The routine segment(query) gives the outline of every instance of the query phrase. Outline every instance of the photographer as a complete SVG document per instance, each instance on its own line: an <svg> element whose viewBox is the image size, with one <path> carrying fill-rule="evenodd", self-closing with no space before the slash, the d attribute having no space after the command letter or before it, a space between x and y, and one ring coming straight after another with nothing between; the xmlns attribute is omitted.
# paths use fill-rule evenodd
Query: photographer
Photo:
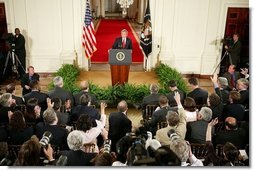
<svg viewBox="0 0 254 171"><path fill-rule="evenodd" d="M25 40L24 36L20 33L20 29L19 28L15 28L15 34L14 41L15 45L14 49L15 47L15 52L19 59L23 68L26 68L26 55L25 44ZM19 75L20 73L20 78L22 78L22 77L25 73L20 65L18 68Z"/></svg>
<svg viewBox="0 0 254 171"><path fill-rule="evenodd" d="M225 49L229 52L231 56L231 61L232 59L231 64L232 64L236 66L239 64L240 60L240 55L242 47L242 43L239 40L239 34L235 33L233 36L233 44L232 46L226 45L225 44Z"/></svg>

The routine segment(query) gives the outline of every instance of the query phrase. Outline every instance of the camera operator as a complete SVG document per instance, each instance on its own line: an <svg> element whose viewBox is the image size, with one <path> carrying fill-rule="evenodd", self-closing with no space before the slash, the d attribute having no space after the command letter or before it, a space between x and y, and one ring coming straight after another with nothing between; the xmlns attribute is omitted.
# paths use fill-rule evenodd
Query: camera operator
<svg viewBox="0 0 254 171"><path fill-rule="evenodd" d="M23 68L26 68L26 55L25 44L25 40L24 36L20 33L20 29L19 28L15 28L15 36L14 41L15 45L14 50L15 48L15 52L19 59ZM20 73L20 78L22 78L22 75L26 74L25 73L25 72L20 65L18 68L19 75Z"/></svg>
<svg viewBox="0 0 254 171"><path fill-rule="evenodd" d="M239 35L240 34L236 33L234 34L233 35L233 44L232 46L226 45L225 44L225 49L229 52L231 56L232 61L231 65L232 64L236 66L239 64L240 60L240 55L242 47L242 43L239 40Z"/></svg>

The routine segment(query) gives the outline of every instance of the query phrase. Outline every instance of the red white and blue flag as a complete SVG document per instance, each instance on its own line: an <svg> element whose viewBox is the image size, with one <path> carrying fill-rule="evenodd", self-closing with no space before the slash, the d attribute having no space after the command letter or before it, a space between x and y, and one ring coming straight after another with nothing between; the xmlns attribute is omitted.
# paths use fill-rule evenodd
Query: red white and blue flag
<svg viewBox="0 0 254 171"><path fill-rule="evenodd" d="M95 51L97 50L96 45L96 41L94 27L92 20L92 15L90 6L89 1L90 0L87 0L86 3L86 8L84 20L83 27L83 40L82 44L83 44L85 50L85 54L86 58L90 59Z"/></svg>

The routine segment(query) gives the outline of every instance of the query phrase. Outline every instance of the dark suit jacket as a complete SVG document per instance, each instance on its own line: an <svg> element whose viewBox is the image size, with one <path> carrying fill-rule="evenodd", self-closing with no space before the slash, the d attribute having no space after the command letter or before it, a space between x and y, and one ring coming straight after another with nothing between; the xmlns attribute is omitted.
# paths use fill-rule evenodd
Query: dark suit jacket
<svg viewBox="0 0 254 171"><path fill-rule="evenodd" d="M24 105L24 102L22 98L14 95L12 95L12 98L15 99L16 103L16 105Z"/></svg>
<svg viewBox="0 0 254 171"><path fill-rule="evenodd" d="M34 73L34 74L31 78L31 80L29 78L29 74L27 73L23 75L21 79L21 83L22 89L23 87L22 94L23 96L28 93L31 92L31 89L27 90L25 87L25 85L28 85L29 87L30 81L34 80L40 81L39 80L40 76L36 73Z"/></svg>
<svg viewBox="0 0 254 171"><path fill-rule="evenodd" d="M149 105L158 105L159 107L159 96L160 98L161 94L151 94L146 96L145 96L142 101L141 107L142 109L146 109L146 106Z"/></svg>
<svg viewBox="0 0 254 171"><path fill-rule="evenodd" d="M216 89L215 87L215 91L218 96L219 96L221 100L224 105L227 104L228 104L229 100L229 91L225 89L221 89L217 87Z"/></svg>
<svg viewBox="0 0 254 171"><path fill-rule="evenodd" d="M89 162L98 154L96 153L86 153L81 150L73 151L74 150L71 150L67 151L60 151L60 155L68 156L67 157L67 162L66 166L90 166L93 165Z"/></svg>
<svg viewBox="0 0 254 171"><path fill-rule="evenodd" d="M29 140L34 133L34 131L32 127L27 127L29 128L25 128L24 130L17 132L10 130L9 132L10 136L10 140L11 144L20 145L22 145L25 141Z"/></svg>
<svg viewBox="0 0 254 171"><path fill-rule="evenodd" d="M9 111L13 110L9 107L4 107L0 106L0 124L8 124L9 123L8 112Z"/></svg>
<svg viewBox="0 0 254 171"><path fill-rule="evenodd" d="M47 101L48 95L44 93L42 93L38 91L31 91L31 92L25 95L24 96L25 103L27 104L28 100L32 98L36 98L38 100L38 104L42 109L43 111L47 109Z"/></svg>
<svg viewBox="0 0 254 171"><path fill-rule="evenodd" d="M116 113L111 113L109 116L109 131L108 136L110 140L111 138L111 144L112 142L111 148L112 146L112 151L115 151L116 147L116 144L118 140L126 135L126 133L131 132L132 127L132 123L130 119L123 113L119 112L114 112Z"/></svg>
<svg viewBox="0 0 254 171"><path fill-rule="evenodd" d="M234 144L235 146L244 148L245 146L248 142L246 142L246 137L247 135L245 130L241 128L236 129L238 130L223 130L218 132L213 139L214 139L214 143L215 145L220 144L225 144L226 142L230 142Z"/></svg>
<svg viewBox="0 0 254 171"><path fill-rule="evenodd" d="M231 91L233 88L236 88L232 86L234 85L231 84L231 74L229 72L225 72L223 76L224 77L228 80L228 86ZM240 80L240 76L239 72L234 72L235 78L235 84L236 86L236 82L239 78Z"/></svg>
<svg viewBox="0 0 254 171"><path fill-rule="evenodd" d="M71 93L71 92L68 91L63 89L64 88L59 87L55 87L54 90L50 91L49 93L49 97L52 98L57 97L61 99L62 100L62 104L64 104L67 99L70 99L71 100L71 104L72 106L74 105L74 101L73 96Z"/></svg>
<svg viewBox="0 0 254 171"><path fill-rule="evenodd" d="M244 90L240 91L240 93L241 97L239 103L246 107L248 110L249 108L249 90Z"/></svg>
<svg viewBox="0 0 254 171"><path fill-rule="evenodd" d="M91 105L96 105L97 106L98 105L97 100L97 98L95 97L96 96L88 92L87 92L82 91L78 93L73 95L74 97L74 102L75 100L74 105L75 106L80 105L80 97L84 94L88 94L91 98Z"/></svg>
<svg viewBox="0 0 254 171"><path fill-rule="evenodd" d="M98 125L96 124L95 120L100 120L101 116L98 111L98 110L95 109L91 107L83 105L79 105L75 107L74 107L73 111L72 109L71 121L77 121L79 117L81 114L85 114L89 115L92 120L93 126L94 127Z"/></svg>
<svg viewBox="0 0 254 171"><path fill-rule="evenodd" d="M223 121L222 115L223 113L223 107L224 107L222 103L221 103L216 106L209 106L209 107L212 111L212 119L214 119L218 117L219 121Z"/></svg>
<svg viewBox="0 0 254 171"><path fill-rule="evenodd" d="M197 121L187 123L187 128L186 137L185 139L189 141L191 143L205 144L206 142L206 132L208 124L209 123L203 120L199 120Z"/></svg>
<svg viewBox="0 0 254 171"><path fill-rule="evenodd" d="M233 103L228 105L227 105L225 110L226 112L226 117L232 117L236 118L237 121L242 121L244 120L245 110L244 106L240 104Z"/></svg>
<svg viewBox="0 0 254 171"><path fill-rule="evenodd" d="M200 105L199 106L203 105L207 103L208 93L206 90L199 88L197 88L195 89L188 94L187 97L190 97L194 99L196 103L196 105Z"/></svg>
<svg viewBox="0 0 254 171"><path fill-rule="evenodd" d="M227 50L230 52L230 53L232 61L232 65L233 63L236 67L237 65L240 61L240 55L242 47L242 45L240 41L237 41L237 42L233 44L234 45Z"/></svg>
<svg viewBox="0 0 254 171"><path fill-rule="evenodd" d="M63 128L56 125L53 125L45 124L42 122L41 122L36 125L36 136L40 139L41 139L43 134L47 131L51 132L53 137L51 141L50 140L50 144L59 146L62 149L68 149L67 142L67 138L68 134L67 130Z"/></svg>
<svg viewBox="0 0 254 171"><path fill-rule="evenodd" d="M69 121L70 123L70 118L69 113L65 113L57 111L56 112L58 119L58 125L68 125Z"/></svg>
<svg viewBox="0 0 254 171"><path fill-rule="evenodd" d="M160 122L166 121L166 117L167 113L169 110L177 112L177 108L175 108L167 106L168 107L164 107L154 112L153 111L152 118L149 122L148 121L150 127L150 131L152 131L152 134L155 135L157 130L157 124Z"/></svg>
<svg viewBox="0 0 254 171"><path fill-rule="evenodd" d="M119 37L118 39L117 37L112 47L112 49L132 49L132 43L131 39L127 37L126 39L126 43L125 47L121 47L123 46L122 43L122 37Z"/></svg>
<svg viewBox="0 0 254 171"><path fill-rule="evenodd" d="M178 89L174 91L169 93L167 96L167 97L169 101L169 105L172 107L173 107L177 106L176 102L174 98L175 94L175 92L178 92L180 94L180 98L182 105L184 102L184 100L186 96L186 94L182 91Z"/></svg>

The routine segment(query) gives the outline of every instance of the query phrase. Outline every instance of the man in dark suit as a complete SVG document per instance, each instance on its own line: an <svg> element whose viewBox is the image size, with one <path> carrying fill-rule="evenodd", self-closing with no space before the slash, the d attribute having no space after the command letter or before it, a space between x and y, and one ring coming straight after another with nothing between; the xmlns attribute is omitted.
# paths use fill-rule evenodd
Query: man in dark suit
<svg viewBox="0 0 254 171"><path fill-rule="evenodd" d="M74 102L73 96L72 93L64 89L63 88L64 83L63 82L63 78L59 76L57 76L53 79L53 83L55 87L52 91L49 92L49 97L52 98L57 97L61 99L64 104L67 100L70 100L71 102L71 106L73 106Z"/></svg>
<svg viewBox="0 0 254 171"><path fill-rule="evenodd" d="M44 93L40 92L40 88L41 89L38 81L36 80L32 80L29 85L31 89L31 92L25 95L24 95L23 99L24 98L26 105L28 101L28 100L32 98L34 98L38 100L38 105L42 108L42 112L43 111L47 109L47 101L48 95Z"/></svg>
<svg viewBox="0 0 254 171"><path fill-rule="evenodd" d="M124 28L121 32L121 37L117 38L116 39L112 47L112 49L132 49L132 43L131 39L127 37L128 35L128 31L125 29Z"/></svg>
<svg viewBox="0 0 254 171"><path fill-rule="evenodd" d="M6 86L6 93L8 93L12 94L12 99L14 99L16 103L16 105L24 105L24 102L22 98L15 95L16 91L15 84L13 83L9 84Z"/></svg>
<svg viewBox="0 0 254 171"><path fill-rule="evenodd" d="M67 139L68 133L67 129L57 126L58 120L56 113L55 114L54 109L50 107L43 113L43 118L44 122L45 123L41 122L36 125L36 136L40 139L42 138L43 134L47 131L51 132L53 137L51 141L49 142L53 145L56 145L60 147L62 148L60 149L68 149L67 143Z"/></svg>
<svg viewBox="0 0 254 171"><path fill-rule="evenodd" d="M77 121L80 115L85 114L89 115L92 120L93 126L94 127L98 126L97 125L95 121L95 120L99 120L101 119L101 115L99 114L98 110L95 109L89 106L91 102L91 99L89 95L87 94L83 94L80 98L80 100L81 104L77 106L72 110L71 121Z"/></svg>
<svg viewBox="0 0 254 171"><path fill-rule="evenodd" d="M89 90L89 83L86 81L82 81L80 84L81 91L79 93L75 94L74 95L74 106L80 105L80 97L84 94L88 94L91 98L91 105L95 105L96 106L98 105L97 101L96 96L90 93Z"/></svg>
<svg viewBox="0 0 254 171"><path fill-rule="evenodd" d="M149 122L148 120L148 124L149 130L153 133L151 134L155 135L158 128L157 129L157 124L160 122L166 122L166 116L169 110L177 112L177 108L174 108L169 106L167 97L165 95L161 95L159 99L159 101L160 109L155 111L152 115L152 118Z"/></svg>
<svg viewBox="0 0 254 171"><path fill-rule="evenodd" d="M223 78L224 77L228 80L229 86L228 86L230 90L232 90L236 88L236 83L239 78L240 80L240 73L237 71L235 71L236 69L235 65L231 65L228 67L228 71L223 74Z"/></svg>
<svg viewBox="0 0 254 171"><path fill-rule="evenodd" d="M26 72L22 69L25 68L26 68L26 55L25 44L25 40L24 36L20 33L20 29L19 28L15 28L15 35L14 39L15 47L15 52L17 56L20 61L22 66L19 66L18 71L20 75L20 78L22 78L22 77L25 73Z"/></svg>
<svg viewBox="0 0 254 171"><path fill-rule="evenodd" d="M230 142L234 144L235 146L239 147L244 148L246 144L249 144L246 141L248 135L244 129L242 128L238 128L237 124L237 120L233 117L227 117L225 120L226 130L222 130L216 133L215 137L213 138L214 142L215 145L220 144L225 144L226 142Z"/></svg>
<svg viewBox="0 0 254 171"><path fill-rule="evenodd" d="M178 92L180 94L181 100L182 105L184 102L184 100L186 96L185 92L182 91L178 89L177 84L175 80L170 80L168 84L168 86L171 92L167 95L167 97L169 101L169 105L172 107L173 107L177 106L176 102L174 98L175 94L175 92Z"/></svg>
<svg viewBox="0 0 254 171"><path fill-rule="evenodd" d="M39 80L40 76L36 73L34 72L34 68L33 66L29 66L27 70L28 70L28 73L27 73L22 76L21 83L22 89L23 87L22 94L23 96L28 93L31 92L31 89L29 85L32 80L40 81Z"/></svg>
<svg viewBox="0 0 254 171"><path fill-rule="evenodd" d="M249 86L249 82L248 80L244 78L241 78L237 80L237 86L236 84L237 89L239 92L241 96L240 99L239 103L243 105L244 107L245 105L245 108L249 109L249 92L248 88Z"/></svg>
<svg viewBox="0 0 254 171"><path fill-rule="evenodd" d="M116 145L117 141L126 135L126 133L132 132L131 131L132 127L132 123L130 119L127 117L127 113L128 107L126 101L123 101L119 102L117 107L118 111L118 112L111 113L109 116L109 131L108 136L110 140L111 138L111 147L112 151L115 151L116 149Z"/></svg>
<svg viewBox="0 0 254 171"><path fill-rule="evenodd" d="M56 97L57 98L53 98L52 97L51 102L54 103L53 109L54 109L56 113L58 118L58 122L57 124L61 126L62 125L68 125L70 121L70 117L69 113L65 113L60 111L62 104L62 103L61 99Z"/></svg>
<svg viewBox="0 0 254 171"><path fill-rule="evenodd" d="M231 64L235 65L236 67L239 64L240 60L240 56L242 47L242 43L239 40L239 34L235 33L233 36L233 41L234 41L232 46L230 47L227 45L225 45L225 49L230 53L232 62Z"/></svg>
<svg viewBox="0 0 254 171"><path fill-rule="evenodd" d="M192 90L187 96L188 97L190 97L194 99L196 103L196 104L199 108L203 105L207 103L208 93L206 90L200 88L199 85L197 78L192 77L192 78L189 79L188 82Z"/></svg>

